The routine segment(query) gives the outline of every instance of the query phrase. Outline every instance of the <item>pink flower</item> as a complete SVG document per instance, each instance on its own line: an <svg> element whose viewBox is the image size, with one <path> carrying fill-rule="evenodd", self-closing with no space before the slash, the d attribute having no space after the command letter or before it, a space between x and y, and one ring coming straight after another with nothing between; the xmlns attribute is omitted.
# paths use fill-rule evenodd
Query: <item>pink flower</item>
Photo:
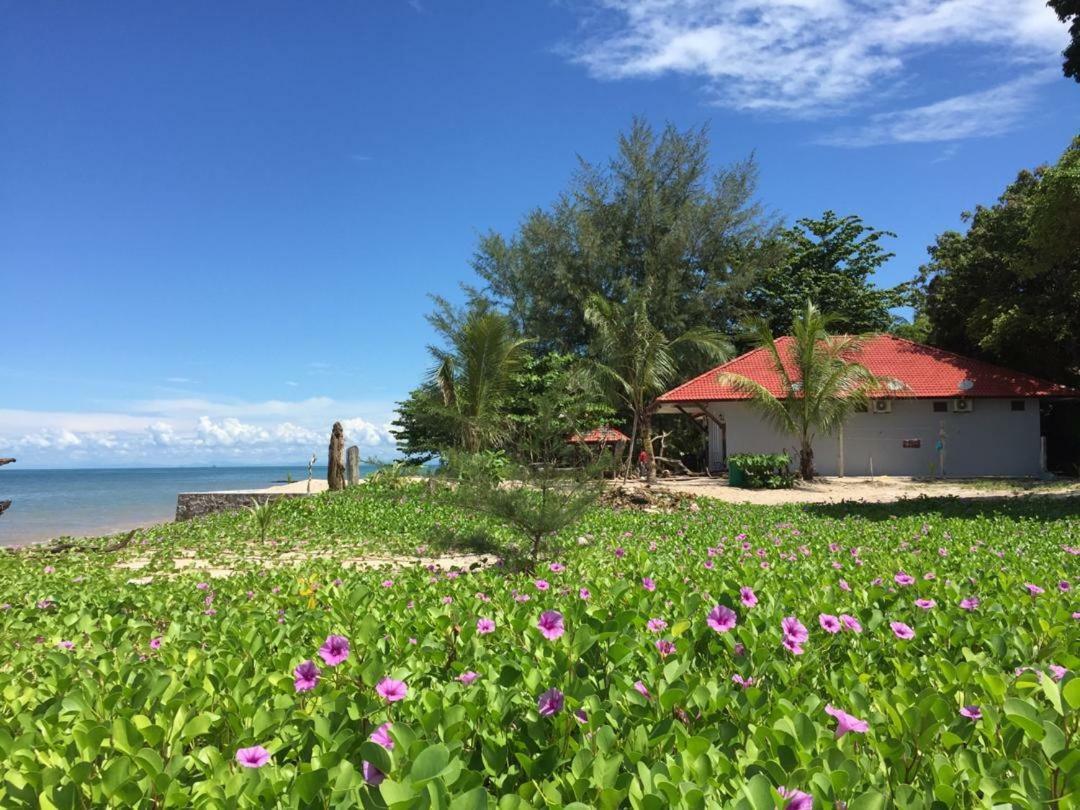
<svg viewBox="0 0 1080 810"><path fill-rule="evenodd" d="M61 640L57 645L57 647L62 649L69 650L74 648L75 646L74 642L67 640Z"/></svg>
<svg viewBox="0 0 1080 810"><path fill-rule="evenodd" d="M162 645L162 637L158 636L151 639L149 643L149 647L155 650L159 649Z"/></svg>
<svg viewBox="0 0 1080 810"><path fill-rule="evenodd" d="M863 628L856 618L847 614L842 614L839 618L845 629L847 629L857 633L861 633Z"/></svg>
<svg viewBox="0 0 1080 810"><path fill-rule="evenodd" d="M1068 670L1064 667L1054 664L1050 664L1049 667L1053 680L1057 681L1061 681L1064 677Z"/></svg>
<svg viewBox="0 0 1080 810"><path fill-rule="evenodd" d="M590 599L591 595L590 591L586 588L580 588L578 594L579 594L579 598L586 601Z"/></svg>
<svg viewBox="0 0 1080 810"><path fill-rule="evenodd" d="M754 684L755 680L754 677L744 678L739 674L734 674L732 677L732 681L736 684L744 688L748 688Z"/></svg>
<svg viewBox="0 0 1080 810"><path fill-rule="evenodd" d="M851 588L847 581L843 579L839 579L839 587L843 590L849 592L851 591Z"/></svg>
<svg viewBox="0 0 1080 810"><path fill-rule="evenodd" d="M753 589L747 586L740 587L740 598L741 602L744 606L749 608L753 607L758 603L758 599Z"/></svg>
<svg viewBox="0 0 1080 810"><path fill-rule="evenodd" d="M825 709L826 713L837 719L836 738L841 738L847 733L851 732L864 733L868 730L868 725L866 721L857 718L827 703Z"/></svg>
<svg viewBox="0 0 1080 810"><path fill-rule="evenodd" d="M647 699L651 699L651 695L649 691L642 681L638 680L633 685L634 689Z"/></svg>
<svg viewBox="0 0 1080 810"><path fill-rule="evenodd" d="M374 787L379 785L385 780L385 774L377 767L365 759L362 763L362 774L366 783Z"/></svg>
<svg viewBox="0 0 1080 810"><path fill-rule="evenodd" d="M936 601L932 599L925 599L922 598L915 600L914 604L918 607L925 610L930 610L936 606Z"/></svg>
<svg viewBox="0 0 1080 810"><path fill-rule="evenodd" d="M376 685L376 692L388 702L394 702L402 700L406 697L407 691L407 686L404 682L388 678L384 678Z"/></svg>
<svg viewBox="0 0 1080 810"><path fill-rule="evenodd" d="M478 634L489 634L494 632L496 628L495 622L489 618L481 618L477 620L476 627Z"/></svg>
<svg viewBox="0 0 1080 810"><path fill-rule="evenodd" d="M785 636L782 643L785 648L794 655L802 655L804 651L800 644L792 638Z"/></svg>
<svg viewBox="0 0 1080 810"><path fill-rule="evenodd" d="M315 688L319 680L319 671L313 661L307 660L298 665L294 670L294 688L297 693L309 691Z"/></svg>
<svg viewBox="0 0 1080 810"><path fill-rule="evenodd" d="M266 764L270 759L270 755L268 751L261 746L254 746L237 750L235 757L237 762L242 766L250 768L259 768Z"/></svg>
<svg viewBox="0 0 1080 810"><path fill-rule="evenodd" d="M542 591L546 591L551 587L547 581L540 579L534 580L534 585L538 590Z"/></svg>
<svg viewBox="0 0 1080 810"><path fill-rule="evenodd" d="M961 715L974 721L978 721L982 716L981 710L979 706L972 705L970 706L965 706L960 709L960 713Z"/></svg>
<svg viewBox="0 0 1080 810"><path fill-rule="evenodd" d="M349 640L343 636L337 635L329 635L326 640L318 652L320 656L324 661L327 666L335 666L346 660L349 655Z"/></svg>
<svg viewBox="0 0 1080 810"><path fill-rule="evenodd" d="M967 597L960 602L959 605L963 610L971 612L977 609L980 605L980 601L978 597Z"/></svg>
<svg viewBox="0 0 1080 810"><path fill-rule="evenodd" d="M538 709L540 717L547 717L555 715L563 709L564 703L564 694L558 689L553 687L542 694L538 700Z"/></svg>
<svg viewBox="0 0 1080 810"><path fill-rule="evenodd" d="M914 637L915 633L911 627L904 623L895 621L890 623L891 628L897 638L906 640Z"/></svg>
<svg viewBox="0 0 1080 810"><path fill-rule="evenodd" d="M1039 586L1032 583L1025 583L1024 587L1027 589L1030 595L1035 596L1044 593L1044 589Z"/></svg>
<svg viewBox="0 0 1080 810"><path fill-rule="evenodd" d="M800 645L808 640L808 632L804 625L794 616L790 616L782 619L781 625L782 631L786 639L791 639L795 644Z"/></svg>
<svg viewBox="0 0 1080 810"><path fill-rule="evenodd" d="M668 640L660 639L655 642L656 647L662 657L666 657L671 654L675 653L676 647L674 643Z"/></svg>
<svg viewBox="0 0 1080 810"><path fill-rule="evenodd" d="M553 640L557 639L563 635L565 631L563 618L562 614L557 611L545 611L540 616L537 625L542 635L549 640Z"/></svg>
<svg viewBox="0 0 1080 810"><path fill-rule="evenodd" d="M465 685L469 685L475 681L479 676L478 672L468 671L458 676L458 680Z"/></svg>
<svg viewBox="0 0 1080 810"><path fill-rule="evenodd" d="M51 574L55 572L55 568L51 565L46 565L43 570L45 574Z"/></svg>
<svg viewBox="0 0 1080 810"><path fill-rule="evenodd" d="M394 742L388 732L392 724L387 721L374 730L370 736L370 740L381 746L387 750L392 750L394 747Z"/></svg>
<svg viewBox="0 0 1080 810"><path fill-rule="evenodd" d="M1062 580L1058 584L1059 591L1063 592L1067 592L1071 589L1071 585L1068 581Z"/></svg>
<svg viewBox="0 0 1080 810"><path fill-rule="evenodd" d="M899 585L904 586L908 586L914 583L915 579L910 575L902 571L894 575L894 581Z"/></svg>
<svg viewBox="0 0 1080 810"><path fill-rule="evenodd" d="M667 622L660 618L651 618L647 623L646 627L649 632L656 633L662 632L667 626Z"/></svg>
<svg viewBox="0 0 1080 810"><path fill-rule="evenodd" d="M731 609L723 605L716 605L710 612L707 617L707 622L708 626L718 633L724 633L729 631L735 627L737 622L737 614Z"/></svg>
<svg viewBox="0 0 1080 810"><path fill-rule="evenodd" d="M812 810L813 806L813 799L811 795L796 789L788 789L782 786L776 789L780 796L788 801L784 806L784 810Z"/></svg>
<svg viewBox="0 0 1080 810"><path fill-rule="evenodd" d="M389 588L394 585L394 581L391 579L387 579L382 582L381 585L384 588Z"/></svg>
<svg viewBox="0 0 1080 810"><path fill-rule="evenodd" d="M556 562L549 564L549 570L554 573L560 573L565 570L565 566L563 564Z"/></svg>
<svg viewBox="0 0 1080 810"><path fill-rule="evenodd" d="M819 624L825 631L832 634L839 633L841 630L841 624L837 617L829 614L819 614Z"/></svg>
<svg viewBox="0 0 1080 810"><path fill-rule="evenodd" d="M656 585L654 581L649 577L643 577L641 581L644 589L651 592L655 591Z"/></svg>

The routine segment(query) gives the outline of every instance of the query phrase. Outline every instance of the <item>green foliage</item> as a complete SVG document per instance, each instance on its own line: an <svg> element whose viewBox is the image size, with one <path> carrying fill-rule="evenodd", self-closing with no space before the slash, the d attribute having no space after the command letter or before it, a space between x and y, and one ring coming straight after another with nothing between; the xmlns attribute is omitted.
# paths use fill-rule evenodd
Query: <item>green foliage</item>
<svg viewBox="0 0 1080 810"><path fill-rule="evenodd" d="M814 477L813 440L818 432L830 434L837 430L856 408L865 407L870 393L882 390L901 390L897 381L876 377L863 365L853 360L864 340L860 336L828 334L829 318L808 301L794 319L789 341L781 342L775 338L767 323L760 320L753 324L751 333L757 346L766 352L780 385L780 394L776 395L758 381L739 374L723 373L720 381L747 395L750 403L777 429L794 437L799 442L800 474L807 481Z"/></svg>
<svg viewBox="0 0 1080 810"><path fill-rule="evenodd" d="M794 474L791 470L791 458L785 453L767 454L757 454L743 453L731 455L728 459L729 468L736 467L743 472L745 489L782 489L791 488L794 483Z"/></svg>
<svg viewBox="0 0 1080 810"><path fill-rule="evenodd" d="M931 324L930 337L934 344L1061 382L1080 383L1080 137L1065 152L1056 165L1021 172L993 207L979 207L963 216L970 224L966 233L944 232L930 249L931 261L920 270L920 283L925 300L921 307Z"/></svg>
<svg viewBox="0 0 1080 810"><path fill-rule="evenodd" d="M256 530L259 536L261 541L265 543L268 532L273 523L276 502L268 497L264 499L261 504L254 502L247 508L250 515L252 523Z"/></svg>
<svg viewBox="0 0 1080 810"><path fill-rule="evenodd" d="M563 541L546 591L530 576L495 567L442 573L418 564L374 571L353 561L394 551L413 556L442 532L510 537L507 528L455 506L451 492L410 485L402 502L364 486L279 503L280 544L252 551L247 514L237 513L145 529L132 545L114 552L54 554L41 547L4 553L0 573L0 695L1 807L702 807L777 808L781 786L811 794L816 807L1074 807L1080 782L1080 623L1071 617L1076 601L1054 583L1075 580L1080 514L1075 500L925 499L898 504L762 507L702 501L669 513L592 509ZM793 615L810 629L803 656L781 648L781 618ZM349 659L328 668L315 652L331 632L350 638ZM867 721L868 731L837 738L828 703ZM295 693L292 669L310 658L321 668L320 681L311 692ZM738 624L726 634L710 629L705 618L717 601L736 609ZM864 632L826 633L817 623L819 613L855 616ZM257 770L239 767L236 749L257 744L269 749L271 761ZM388 705L373 688L385 676L407 682L407 699ZM562 612L566 633L549 641L536 628L544 610ZM540 717L536 699L552 686L566 694L563 711ZM176 558L230 571L221 579L175 564ZM388 751L368 738L385 722L395 746ZM900 642L889 629L892 620L912 625L916 637ZM379 787L364 782L365 760L387 775ZM759 601L750 609L738 602L740 586L753 587ZM497 629L486 636L475 631L478 616L492 618ZM671 640L676 651L662 658L655 640ZM977 722L958 713L969 704L981 707ZM982 600L972 612L957 604L970 595ZM660 634L646 628L654 616L668 623ZM914 576L909 587L894 582L900 570ZM731 682L734 674L755 680L748 689ZM1025 582L1045 586L1045 593L1030 597ZM917 598L936 600L932 610L914 606Z"/></svg>
<svg viewBox="0 0 1080 810"><path fill-rule="evenodd" d="M1060 21L1069 25L1070 42L1063 51L1063 74L1080 83L1080 0L1048 0L1047 5L1054 10Z"/></svg>
<svg viewBox="0 0 1080 810"><path fill-rule="evenodd" d="M510 238L491 232L480 241L473 268L524 333L536 338L544 350L581 354L591 342L584 304L594 294L623 303L631 292L649 287L648 318L672 335L706 324L725 331L744 317L743 293L754 272L775 262L780 253L776 243L778 227L754 199L758 172L752 158L717 172L710 171L708 134L704 129L681 131L669 125L659 133L640 118L619 138L617 156L605 165L585 162L553 206L533 211Z"/></svg>
<svg viewBox="0 0 1080 810"><path fill-rule="evenodd" d="M562 382L534 400L536 418L514 434L514 441L497 455L446 452L446 473L453 481L455 502L467 510L486 515L520 533L529 544L523 554L529 568L536 568L543 540L576 524L595 502L603 485L605 455L592 459L581 457L589 450L568 440L583 430L589 406L587 379L565 371L561 376Z"/></svg>
<svg viewBox="0 0 1080 810"><path fill-rule="evenodd" d="M832 315L835 329L846 333L883 332L890 328L894 320L889 310L908 303L905 284L894 288L880 288L873 285L871 276L894 256L881 245L882 240L895 234L866 226L860 217L853 215L839 217L832 211L826 211L820 219L800 218L795 227L783 232L783 240L787 253L784 261L757 274L747 296L755 317L764 319L774 334L789 334L794 316L810 300Z"/></svg>
<svg viewBox="0 0 1080 810"><path fill-rule="evenodd" d="M643 446L649 455L649 482L656 480L656 470L653 456L651 407L654 399L676 381L680 356L696 357L698 362L716 363L731 356L733 346L721 334L707 327L695 327L679 334L664 331L650 320L648 309L651 287L633 295L626 303L617 303L596 295L590 298L586 306L586 318L593 331L590 364L597 376L609 388L613 398L634 416L626 471L628 476L639 427Z"/></svg>
<svg viewBox="0 0 1080 810"><path fill-rule="evenodd" d="M445 414L440 405L440 394L437 386L431 382L426 382L410 393L407 399L397 404L396 418L392 423L392 431L398 450L409 463L423 464L436 458L441 448L453 446L457 438L451 421Z"/></svg>

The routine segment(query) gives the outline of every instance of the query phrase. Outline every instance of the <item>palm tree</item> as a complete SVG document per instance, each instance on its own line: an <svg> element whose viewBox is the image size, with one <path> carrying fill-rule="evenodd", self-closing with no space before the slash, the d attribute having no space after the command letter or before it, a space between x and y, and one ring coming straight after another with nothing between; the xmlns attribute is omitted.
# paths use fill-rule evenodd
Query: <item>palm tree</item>
<svg viewBox="0 0 1080 810"><path fill-rule="evenodd" d="M733 349L729 341L716 331L702 327L693 328L672 339L650 321L647 306L648 290L637 293L624 303L614 302L597 295L590 297L585 308L585 319L594 332L593 356L590 362L597 375L610 386L618 400L632 413L633 421L625 477L629 477L635 443L640 428L643 449L647 452L649 482L655 482L656 466L652 451L652 401L670 386L679 372L677 359L683 352L693 352L710 361L719 362L731 356Z"/></svg>
<svg viewBox="0 0 1080 810"><path fill-rule="evenodd" d="M507 434L508 424L502 409L513 375L524 359L525 347L530 341L517 335L509 319L483 302L473 301L465 314L454 313L445 302L438 302L441 310L431 317L432 324L442 333L448 344L446 348L428 347L437 364L431 373L431 381L436 386L441 398L436 411L448 420L463 449L472 453L497 445Z"/></svg>
<svg viewBox="0 0 1080 810"><path fill-rule="evenodd" d="M805 309L794 318L791 340L779 344L765 320L755 321L751 328L756 344L767 351L780 384L780 396L775 395L760 383L742 375L726 373L720 375L720 382L743 392L769 423L798 440L800 476L807 481L812 480L814 473L813 440L818 432L830 434L837 430L855 409L866 406L870 393L884 389L897 391L904 386L894 380L876 376L863 365L853 360L866 340L863 336L832 336L827 331L830 319L808 301Z"/></svg>

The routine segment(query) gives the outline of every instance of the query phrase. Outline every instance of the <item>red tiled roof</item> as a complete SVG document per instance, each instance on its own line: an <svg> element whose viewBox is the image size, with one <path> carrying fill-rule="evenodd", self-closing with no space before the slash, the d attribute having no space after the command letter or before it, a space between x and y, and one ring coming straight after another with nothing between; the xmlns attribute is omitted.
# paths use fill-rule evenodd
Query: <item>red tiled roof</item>
<svg viewBox="0 0 1080 810"><path fill-rule="evenodd" d="M878 397L893 396L922 398L953 398L961 396L977 398L995 398L1080 397L1080 391L937 348L927 346L886 334L879 334L868 339L852 359L863 364L876 376L894 378L907 385L900 391L878 393ZM776 395L781 393L780 381L768 352L760 348L746 353L691 380L660 396L657 401L671 403L748 399L747 395L717 381L721 373L733 373L748 377L763 385ZM781 337L776 341L782 357L786 354L793 338Z"/></svg>
<svg viewBox="0 0 1080 810"><path fill-rule="evenodd" d="M612 444L621 441L629 441L629 437L617 429L607 426L601 426L590 431L582 435L574 435L571 440L573 442L589 444L596 444L607 443Z"/></svg>

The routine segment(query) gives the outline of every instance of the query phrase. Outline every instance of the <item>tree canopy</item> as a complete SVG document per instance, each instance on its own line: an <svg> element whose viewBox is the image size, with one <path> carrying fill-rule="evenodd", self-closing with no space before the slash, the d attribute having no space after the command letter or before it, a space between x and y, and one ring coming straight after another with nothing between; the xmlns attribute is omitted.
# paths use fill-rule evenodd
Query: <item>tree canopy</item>
<svg viewBox="0 0 1080 810"><path fill-rule="evenodd" d="M1061 22L1068 24L1071 40L1063 52L1063 72L1065 76L1072 78L1080 84L1080 0L1048 0L1047 5L1054 10Z"/></svg>
<svg viewBox="0 0 1080 810"><path fill-rule="evenodd" d="M1056 165L1023 172L1008 186L996 204L963 214L969 225L967 232L946 231L929 250L931 260L921 268L919 281L924 299L921 308L930 324L929 337L933 344L1062 382L1080 383L1080 138L1075 139Z"/></svg>
<svg viewBox="0 0 1080 810"><path fill-rule="evenodd" d="M860 217L853 215L841 217L829 209L819 219L803 218L781 234L785 255L782 261L759 272L747 293L747 300L754 317L764 319L774 334L787 334L792 326L793 320L809 300L831 315L834 329L850 333L878 332L888 330L894 321L889 309L906 304L906 286L880 288L873 285L871 276L894 255L882 246L882 240L896 234L866 226Z"/></svg>
<svg viewBox="0 0 1080 810"><path fill-rule="evenodd" d="M490 233L481 239L473 265L497 302L504 306L522 333L535 338L542 349L583 354L590 340L584 304L591 295L622 303L637 290L649 287L648 320L673 335L702 324L727 332L746 315L743 294L757 271L776 262L781 255L778 224L754 198L758 171L752 156L714 173L709 168L707 130L680 131L669 125L659 133L642 120L635 120L630 130L619 138L617 156L604 166L582 161L570 184L551 208L534 210L511 237Z"/></svg>

